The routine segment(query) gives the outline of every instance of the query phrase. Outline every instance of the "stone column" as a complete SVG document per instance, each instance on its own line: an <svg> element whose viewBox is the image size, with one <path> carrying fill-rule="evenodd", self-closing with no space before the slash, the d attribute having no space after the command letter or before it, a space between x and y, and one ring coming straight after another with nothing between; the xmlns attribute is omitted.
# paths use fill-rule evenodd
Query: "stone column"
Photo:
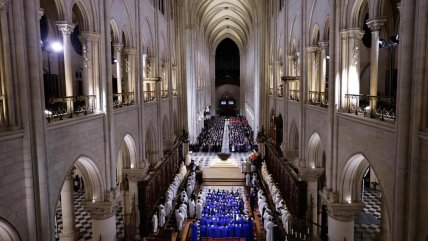
<svg viewBox="0 0 428 241"><path fill-rule="evenodd" d="M360 46L362 38L364 34L361 30L357 29L351 29L347 31L348 35L348 49L349 53L348 58L348 93L355 94L360 94L360 81L359 77L360 71Z"/></svg>
<svg viewBox="0 0 428 241"><path fill-rule="evenodd" d="M319 44L321 52L319 53L321 54L320 58L321 62L320 67L320 89L319 87L320 92L324 92L326 91L326 87L327 69L327 55L328 45L328 41L320 41Z"/></svg>
<svg viewBox="0 0 428 241"><path fill-rule="evenodd" d="M381 208L380 227L380 239L378 240L385 241L389 241L390 239L390 224L387 209L385 198L382 192L381 203Z"/></svg>
<svg viewBox="0 0 428 241"><path fill-rule="evenodd" d="M125 52L127 56L128 65L127 68L128 77L127 86L127 92L132 92L134 96L128 96L128 101L131 101L130 98L134 100L135 103L136 97L136 93L135 88L136 80L135 75L136 77L136 52L137 52L135 48L125 48Z"/></svg>
<svg viewBox="0 0 428 241"><path fill-rule="evenodd" d="M116 59L116 69L117 87L117 93L122 93L122 53L123 45L119 43L117 43L113 45ZM122 100L121 96L118 96L118 101L121 102Z"/></svg>
<svg viewBox="0 0 428 241"><path fill-rule="evenodd" d="M116 211L120 204L122 197L123 196L119 195L111 202L86 202L82 203L85 209L90 213L92 221L92 240L112 241L116 241Z"/></svg>
<svg viewBox="0 0 428 241"><path fill-rule="evenodd" d="M148 77L155 77L157 60L155 57L152 57L148 59L148 60L150 64L151 68L150 74L152 74ZM150 97L154 98L156 101L158 97L157 94L157 88L156 90L157 83L151 82L148 85L150 86L149 90L151 91L150 93Z"/></svg>
<svg viewBox="0 0 428 241"><path fill-rule="evenodd" d="M386 19L382 18L376 18L374 19L369 19L367 22L367 26L371 29L372 33L371 46L371 50L370 79L370 95L373 96L377 96L378 87L379 55L379 37L380 31L386 21ZM376 106L376 100L375 100L371 102L372 106L371 105L372 111L375 110Z"/></svg>
<svg viewBox="0 0 428 241"><path fill-rule="evenodd" d="M87 32L83 32L79 37L80 40L82 44L83 58L83 83L84 81L83 90L83 95L87 96L88 95L93 95L94 93L95 86L94 86L92 52L92 42L94 41L94 37L91 33Z"/></svg>
<svg viewBox="0 0 428 241"><path fill-rule="evenodd" d="M146 174L146 169L124 169L124 174L127 174L129 183L129 189L126 193L126 200L128 201L123 203L124 213L127 214L131 213L132 209L132 198L135 197L135 212L136 217L135 230L138 237L139 237L139 233L140 217L138 197L138 181L140 181L142 176L143 178Z"/></svg>
<svg viewBox="0 0 428 241"><path fill-rule="evenodd" d="M71 46L71 42L70 35L73 30L75 26L66 22L58 22L57 25L58 29L61 33L63 38L63 42L64 64L65 80L66 92L66 96L73 96L73 74L72 69L71 50L72 52ZM66 102L70 105L71 103Z"/></svg>
<svg viewBox="0 0 428 241"><path fill-rule="evenodd" d="M307 94L309 97L309 91L313 91L313 74L314 68L313 70L314 58L314 53L315 49L311 46L307 46L309 47L306 47L307 55L307 81L306 79L307 87L307 93L304 94Z"/></svg>
<svg viewBox="0 0 428 241"><path fill-rule="evenodd" d="M361 202L349 203L341 203L337 202L337 194L331 193L323 192L321 196L323 204L327 206L328 218L328 236L330 241L354 241L354 219L356 215L360 213L363 209L365 205Z"/></svg>
<svg viewBox="0 0 428 241"><path fill-rule="evenodd" d="M10 44L9 39L8 13L9 0L0 0L0 47L2 54L0 54L0 65L2 70L0 70L0 93L3 97L3 105L0 109L3 109L0 115L0 121L4 120L6 126L14 128L16 124L14 105L15 107L12 81L11 62Z"/></svg>
<svg viewBox="0 0 428 241"><path fill-rule="evenodd" d="M320 224L318 218L318 180L320 176L324 173L324 168L299 168L299 176L307 182L307 194L308 218L313 222L312 229L312 236L314 237L318 236L319 232L318 227L316 224Z"/></svg>
<svg viewBox="0 0 428 241"><path fill-rule="evenodd" d="M71 174L66 176L63 186L61 190L61 200L62 212L63 228L59 236L61 241L73 241L79 236L75 234L75 218L74 209L73 186L73 178Z"/></svg>

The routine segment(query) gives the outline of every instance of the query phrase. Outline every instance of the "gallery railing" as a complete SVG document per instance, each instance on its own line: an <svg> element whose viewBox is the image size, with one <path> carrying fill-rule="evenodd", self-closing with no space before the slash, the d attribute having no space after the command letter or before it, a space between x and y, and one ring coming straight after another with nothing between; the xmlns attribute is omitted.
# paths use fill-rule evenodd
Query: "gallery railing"
<svg viewBox="0 0 428 241"><path fill-rule="evenodd" d="M62 97L50 98L46 104L46 108L45 112L48 122L55 120L63 120L64 117L72 118L81 114L85 115L93 113L95 109L96 103L96 95L90 95L88 96L72 96Z"/></svg>
<svg viewBox="0 0 428 241"><path fill-rule="evenodd" d="M150 102L154 102L156 99L156 92L154 91L144 91L144 101L145 103Z"/></svg>
<svg viewBox="0 0 428 241"><path fill-rule="evenodd" d="M379 119L383 121L388 120L395 121L396 117L396 102L394 97L388 96L372 96L360 94L345 94L346 104L346 111L349 113L353 113L356 115L361 115L365 117Z"/></svg>
<svg viewBox="0 0 428 241"><path fill-rule="evenodd" d="M326 108L328 107L328 94L325 92L313 91L309 91L309 104L311 105L318 106Z"/></svg>
<svg viewBox="0 0 428 241"><path fill-rule="evenodd" d="M115 108L119 108L127 106L134 105L135 101L134 96L134 92L127 92L125 93L117 93L113 94L113 107Z"/></svg>
<svg viewBox="0 0 428 241"><path fill-rule="evenodd" d="M295 101L297 101L297 103L300 99L300 90L289 90L289 99Z"/></svg>

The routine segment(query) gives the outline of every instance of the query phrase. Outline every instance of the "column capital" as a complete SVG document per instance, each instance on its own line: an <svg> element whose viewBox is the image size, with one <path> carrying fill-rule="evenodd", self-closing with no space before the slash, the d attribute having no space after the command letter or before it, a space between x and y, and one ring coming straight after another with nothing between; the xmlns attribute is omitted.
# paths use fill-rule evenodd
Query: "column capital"
<svg viewBox="0 0 428 241"><path fill-rule="evenodd" d="M58 31L60 31L62 35L70 35L71 33L74 29L75 25L73 24L72 24L65 22L57 22L56 24L58 28Z"/></svg>
<svg viewBox="0 0 428 241"><path fill-rule="evenodd" d="M321 49L317 46L313 45L314 46L310 45L312 46L307 46L306 49L308 53L316 52L320 50Z"/></svg>
<svg viewBox="0 0 428 241"><path fill-rule="evenodd" d="M79 35L79 39L82 41L89 42L97 42L99 40L100 36L100 34L96 32L83 32Z"/></svg>
<svg viewBox="0 0 428 241"><path fill-rule="evenodd" d="M127 55L135 55L137 51L136 48L126 47L124 50Z"/></svg>
<svg viewBox="0 0 428 241"><path fill-rule="evenodd" d="M299 177L304 180L308 182L314 182L318 181L319 177L324 173L324 168L299 168Z"/></svg>
<svg viewBox="0 0 428 241"><path fill-rule="evenodd" d="M122 199L122 193L121 193L111 202L98 202L84 201L82 202L82 206L88 211L93 219L100 220L109 218L115 215L118 208L119 208L120 202Z"/></svg>
<svg viewBox="0 0 428 241"><path fill-rule="evenodd" d="M365 204L362 202L358 202L344 203L338 202L337 193L333 192L325 187L322 192L320 190L320 195L322 203L327 206L327 211L328 215L334 219L341 221L352 221L356 215L363 211Z"/></svg>
<svg viewBox="0 0 428 241"><path fill-rule="evenodd" d="M147 173L148 168L144 168L146 169L123 169L123 175L127 175L129 181L136 182L143 180Z"/></svg>
<svg viewBox="0 0 428 241"><path fill-rule="evenodd" d="M123 49L124 45L120 43L114 43L113 46L115 52L121 52Z"/></svg>
<svg viewBox="0 0 428 241"><path fill-rule="evenodd" d="M9 0L0 0L0 12L7 12L8 8Z"/></svg>
<svg viewBox="0 0 428 241"><path fill-rule="evenodd" d="M387 20L386 18L382 17L375 17L377 18L368 19L366 23L368 27L369 27L372 32L380 31L384 24Z"/></svg>
<svg viewBox="0 0 428 241"><path fill-rule="evenodd" d="M363 38L364 34L364 32L360 30L362 29L356 28L352 28L354 29L349 29L345 32L347 32L347 36L352 39L362 40L361 39Z"/></svg>
<svg viewBox="0 0 428 241"><path fill-rule="evenodd" d="M329 42L327 41L321 41L320 40L319 45L322 51L323 50L324 50L328 48L329 44Z"/></svg>

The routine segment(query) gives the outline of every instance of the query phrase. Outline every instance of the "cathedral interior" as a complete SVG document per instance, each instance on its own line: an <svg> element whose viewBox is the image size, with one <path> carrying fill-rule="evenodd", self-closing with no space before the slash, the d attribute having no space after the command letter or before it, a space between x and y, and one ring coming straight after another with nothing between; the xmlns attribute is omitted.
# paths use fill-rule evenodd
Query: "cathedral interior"
<svg viewBox="0 0 428 241"><path fill-rule="evenodd" d="M428 1L423 0L28 0L0 0L0 241L84 241L172 240L235 241L253 240L324 241L428 241L428 233L424 219L428 214L428 147Z"/></svg>

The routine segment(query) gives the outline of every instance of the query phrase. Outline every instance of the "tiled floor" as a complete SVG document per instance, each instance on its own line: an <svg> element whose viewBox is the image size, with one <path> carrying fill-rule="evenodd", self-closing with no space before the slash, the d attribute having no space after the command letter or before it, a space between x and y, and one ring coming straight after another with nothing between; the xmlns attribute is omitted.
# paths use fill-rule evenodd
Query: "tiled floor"
<svg viewBox="0 0 428 241"><path fill-rule="evenodd" d="M354 228L355 241L374 241L376 236L380 231L381 200L381 192L371 189L365 188L363 194L363 201L366 206L364 209L364 211L355 218L355 230Z"/></svg>
<svg viewBox="0 0 428 241"><path fill-rule="evenodd" d="M84 190L79 190L78 192L74 192L75 221L75 225L79 230L79 236L78 241L92 240L92 223L90 215L83 207L81 203L84 198ZM122 236L124 231L123 218L122 206L121 204L116 214L116 232L118 237ZM60 233L62 229L62 217L61 206L58 206L56 214L56 218L57 222L56 223L55 237L58 241L58 233Z"/></svg>

